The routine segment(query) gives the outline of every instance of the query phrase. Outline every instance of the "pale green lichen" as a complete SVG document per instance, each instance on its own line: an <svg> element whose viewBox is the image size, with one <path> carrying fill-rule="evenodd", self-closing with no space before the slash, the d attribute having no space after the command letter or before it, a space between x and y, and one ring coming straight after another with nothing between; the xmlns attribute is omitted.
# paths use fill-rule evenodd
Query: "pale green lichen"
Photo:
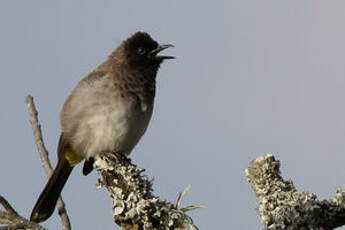
<svg viewBox="0 0 345 230"><path fill-rule="evenodd" d="M299 230L308 229L331 229L345 224L345 191L338 189L335 197L328 201L324 200L320 201L316 199L316 195L303 191L297 191L294 187L292 181L285 181L281 178L279 170L280 164L270 153L252 162L246 171L247 178L254 191L259 204L257 211L261 217L263 229L277 230L280 229Z"/></svg>
<svg viewBox="0 0 345 230"><path fill-rule="evenodd" d="M142 227L142 229L147 230L155 229L160 230L195 230L197 229L192 220L185 212L201 207L199 206L189 206L181 209L176 205L172 204L153 195L152 190L152 183L143 173L144 169L139 169L131 163L129 159L122 155L105 153L98 159L96 159L94 167L97 169L101 176L98 180L97 187L105 186L113 202L113 215L114 219L117 224L125 224ZM177 198L179 203L185 191Z"/></svg>

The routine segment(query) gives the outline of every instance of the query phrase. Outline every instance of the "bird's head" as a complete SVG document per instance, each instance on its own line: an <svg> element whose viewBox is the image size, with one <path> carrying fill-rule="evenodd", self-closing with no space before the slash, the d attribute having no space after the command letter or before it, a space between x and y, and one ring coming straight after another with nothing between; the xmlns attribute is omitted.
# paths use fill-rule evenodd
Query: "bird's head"
<svg viewBox="0 0 345 230"><path fill-rule="evenodd" d="M123 53L125 57L127 63L133 68L139 69L144 68L150 68L154 67L158 68L162 61L166 59L174 59L174 56L165 56L157 55L162 51L168 48L174 46L170 44L159 45L155 40L154 41L148 33L142 32L137 32L122 43L123 49Z"/></svg>

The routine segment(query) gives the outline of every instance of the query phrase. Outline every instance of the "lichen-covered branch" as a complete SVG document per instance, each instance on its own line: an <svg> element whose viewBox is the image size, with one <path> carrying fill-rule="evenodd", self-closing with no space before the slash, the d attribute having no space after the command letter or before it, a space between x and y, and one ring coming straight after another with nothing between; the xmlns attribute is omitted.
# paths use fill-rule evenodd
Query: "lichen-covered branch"
<svg viewBox="0 0 345 230"><path fill-rule="evenodd" d="M0 224L6 226L0 226L0 230L11 230L22 229L41 230L45 230L45 228L44 228L38 224L30 221L20 216L8 202L4 197L0 196L0 203L3 207L5 211L0 211Z"/></svg>
<svg viewBox="0 0 345 230"><path fill-rule="evenodd" d="M136 167L129 159L121 154L111 153L102 153L99 158L95 162L94 167L98 170L100 177L97 184L101 187L104 186L108 191L109 195L113 202L113 210L112 212L115 223L124 229L165 230L192 230L197 229L192 220L185 212L201 207L199 206L191 206L183 208L178 207L179 201L175 204L170 203L153 195L152 190L152 182L143 174L144 170Z"/></svg>
<svg viewBox="0 0 345 230"><path fill-rule="evenodd" d="M52 167L48 156L48 152L45 147L44 144L41 130L41 126L39 122L37 117L38 113L36 109L35 105L33 101L33 97L30 95L28 95L25 100L29 114L29 120L33 130L34 140L38 150L40 156L42 167L43 167L48 178L50 177L53 172L53 168ZM57 202L57 205L58 213L60 217L62 224L62 229L65 230L70 230L71 228L70 222L65 206L65 204L61 196L60 196Z"/></svg>
<svg viewBox="0 0 345 230"><path fill-rule="evenodd" d="M247 178L254 192L259 205L257 210L261 218L264 229L276 230L280 229L299 230L330 230L345 225L345 190L338 189L335 196L329 200L317 200L316 194L296 190L292 182L283 180L279 170L280 164L271 153L252 161L246 171Z"/></svg>

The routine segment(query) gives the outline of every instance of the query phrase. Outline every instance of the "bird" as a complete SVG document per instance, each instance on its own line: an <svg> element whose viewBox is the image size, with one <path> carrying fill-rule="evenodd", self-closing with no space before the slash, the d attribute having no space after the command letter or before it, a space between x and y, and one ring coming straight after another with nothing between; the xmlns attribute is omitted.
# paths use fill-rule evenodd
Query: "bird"
<svg viewBox="0 0 345 230"><path fill-rule="evenodd" d="M93 169L93 163L99 154L106 151L129 155L132 150L144 134L146 130L152 115L156 88L156 76L162 62L167 59L172 59L176 57L158 55L162 51L174 45L168 44L158 44L147 32L136 32L124 41L109 55L107 59L84 78L80 80L64 103L59 117L61 128L61 132L57 149L58 160L55 168L46 185L39 196L31 213L30 220L37 223L47 220L53 213L59 196L65 184L75 165L84 160L83 174L87 176Z"/></svg>

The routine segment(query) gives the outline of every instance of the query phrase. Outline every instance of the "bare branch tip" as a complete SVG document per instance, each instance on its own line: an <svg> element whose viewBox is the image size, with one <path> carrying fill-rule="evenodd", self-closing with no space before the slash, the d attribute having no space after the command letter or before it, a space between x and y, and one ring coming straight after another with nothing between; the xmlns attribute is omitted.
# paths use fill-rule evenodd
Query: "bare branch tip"
<svg viewBox="0 0 345 230"><path fill-rule="evenodd" d="M0 195L0 204L2 204L2 205L8 213L16 215L18 215L16 211L14 209L4 197Z"/></svg>

